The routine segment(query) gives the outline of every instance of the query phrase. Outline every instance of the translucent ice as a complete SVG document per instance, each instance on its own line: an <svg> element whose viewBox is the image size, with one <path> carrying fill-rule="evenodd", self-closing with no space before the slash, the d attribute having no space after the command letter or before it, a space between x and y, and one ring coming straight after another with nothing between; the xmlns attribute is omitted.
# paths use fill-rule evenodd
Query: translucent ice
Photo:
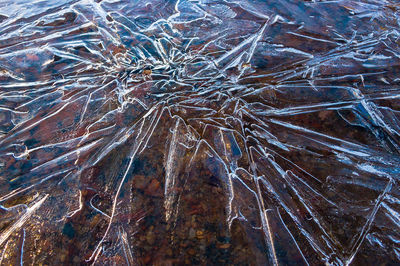
<svg viewBox="0 0 400 266"><path fill-rule="evenodd" d="M105 0L1 0L0 5L0 264L66 265L70 264L121 265L229 264L242 265L362 265L395 264L400 261L400 192L399 188L400 160L400 32L400 6L396 0Z"/></svg>

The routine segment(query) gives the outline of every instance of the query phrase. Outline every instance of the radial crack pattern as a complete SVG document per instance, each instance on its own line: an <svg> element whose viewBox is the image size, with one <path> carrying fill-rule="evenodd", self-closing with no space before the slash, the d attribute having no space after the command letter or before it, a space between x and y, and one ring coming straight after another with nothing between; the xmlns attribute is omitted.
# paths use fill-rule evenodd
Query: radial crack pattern
<svg viewBox="0 0 400 266"><path fill-rule="evenodd" d="M113 0L2 0L0 4L0 265L28 264L161 265L183 264L220 265L379 265L397 264L400 259L400 192L398 186L400 155L400 89L400 5L393 0L378 1L374 0L255 0L153 0L149 1Z"/></svg>

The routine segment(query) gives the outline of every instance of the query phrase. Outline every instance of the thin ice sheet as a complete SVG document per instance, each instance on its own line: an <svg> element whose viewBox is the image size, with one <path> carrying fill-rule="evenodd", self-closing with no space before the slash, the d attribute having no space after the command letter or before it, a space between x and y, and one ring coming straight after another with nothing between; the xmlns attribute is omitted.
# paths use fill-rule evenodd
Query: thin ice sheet
<svg viewBox="0 0 400 266"><path fill-rule="evenodd" d="M400 263L400 193L399 189L400 115L399 89L400 81L400 5L394 0L102 0L1 0L0 5L0 265L59 265L175 265L190 264L213 265L387 265Z"/></svg>

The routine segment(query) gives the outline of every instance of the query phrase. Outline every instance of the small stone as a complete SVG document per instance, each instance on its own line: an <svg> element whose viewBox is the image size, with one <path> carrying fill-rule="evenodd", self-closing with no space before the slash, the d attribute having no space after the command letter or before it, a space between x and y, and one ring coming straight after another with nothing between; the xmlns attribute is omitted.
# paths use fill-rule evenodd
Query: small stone
<svg viewBox="0 0 400 266"><path fill-rule="evenodd" d="M80 260L81 259L77 256L76 255L73 259L74 264L79 264Z"/></svg>
<svg viewBox="0 0 400 266"><path fill-rule="evenodd" d="M200 230L199 229L196 233L197 238L202 239L204 238L204 232Z"/></svg>
<svg viewBox="0 0 400 266"><path fill-rule="evenodd" d="M168 249L167 248L166 253L168 256L172 256L173 254L173 253L172 249Z"/></svg>
<svg viewBox="0 0 400 266"><path fill-rule="evenodd" d="M227 249L231 246L230 245L229 243L227 243L220 245L219 248L222 249Z"/></svg>
<svg viewBox="0 0 400 266"><path fill-rule="evenodd" d="M136 175L134 179L134 184L133 186L138 189L145 190L146 188L147 183L148 181L144 175Z"/></svg>
<svg viewBox="0 0 400 266"><path fill-rule="evenodd" d="M194 229L192 228L190 228L189 233L189 238L192 239L196 236L196 233Z"/></svg>
<svg viewBox="0 0 400 266"><path fill-rule="evenodd" d="M149 254L148 256L144 257L143 260L144 264L148 264L151 260L151 258Z"/></svg>
<svg viewBox="0 0 400 266"><path fill-rule="evenodd" d="M146 241L151 245L153 245L155 242L155 236L153 232L149 232L146 236Z"/></svg>
<svg viewBox="0 0 400 266"><path fill-rule="evenodd" d="M37 55L33 54L28 54L26 55L27 59L34 61L38 61L39 59L39 57Z"/></svg>
<svg viewBox="0 0 400 266"><path fill-rule="evenodd" d="M95 215L92 219L90 223L90 227L92 228L94 227L99 223L100 219L100 215Z"/></svg>
<svg viewBox="0 0 400 266"><path fill-rule="evenodd" d="M150 69L145 69L144 71L143 69L143 74L146 75L151 75L152 74L152 70Z"/></svg>
<svg viewBox="0 0 400 266"><path fill-rule="evenodd" d="M160 182L156 179L152 179L152 180L148 186L147 187L145 191L145 193L151 196L161 196L162 194L160 187Z"/></svg>

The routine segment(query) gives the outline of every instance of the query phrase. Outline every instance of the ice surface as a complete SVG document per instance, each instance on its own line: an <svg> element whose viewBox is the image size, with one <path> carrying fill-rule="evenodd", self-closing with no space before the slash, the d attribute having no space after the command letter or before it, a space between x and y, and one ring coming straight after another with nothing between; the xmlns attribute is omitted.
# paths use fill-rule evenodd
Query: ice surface
<svg viewBox="0 0 400 266"><path fill-rule="evenodd" d="M128 265L234 264L239 265L387 265L400 263L400 192L399 188L400 116L400 5L394 0L148 0L0 0L0 264L55 265L65 264Z"/></svg>

